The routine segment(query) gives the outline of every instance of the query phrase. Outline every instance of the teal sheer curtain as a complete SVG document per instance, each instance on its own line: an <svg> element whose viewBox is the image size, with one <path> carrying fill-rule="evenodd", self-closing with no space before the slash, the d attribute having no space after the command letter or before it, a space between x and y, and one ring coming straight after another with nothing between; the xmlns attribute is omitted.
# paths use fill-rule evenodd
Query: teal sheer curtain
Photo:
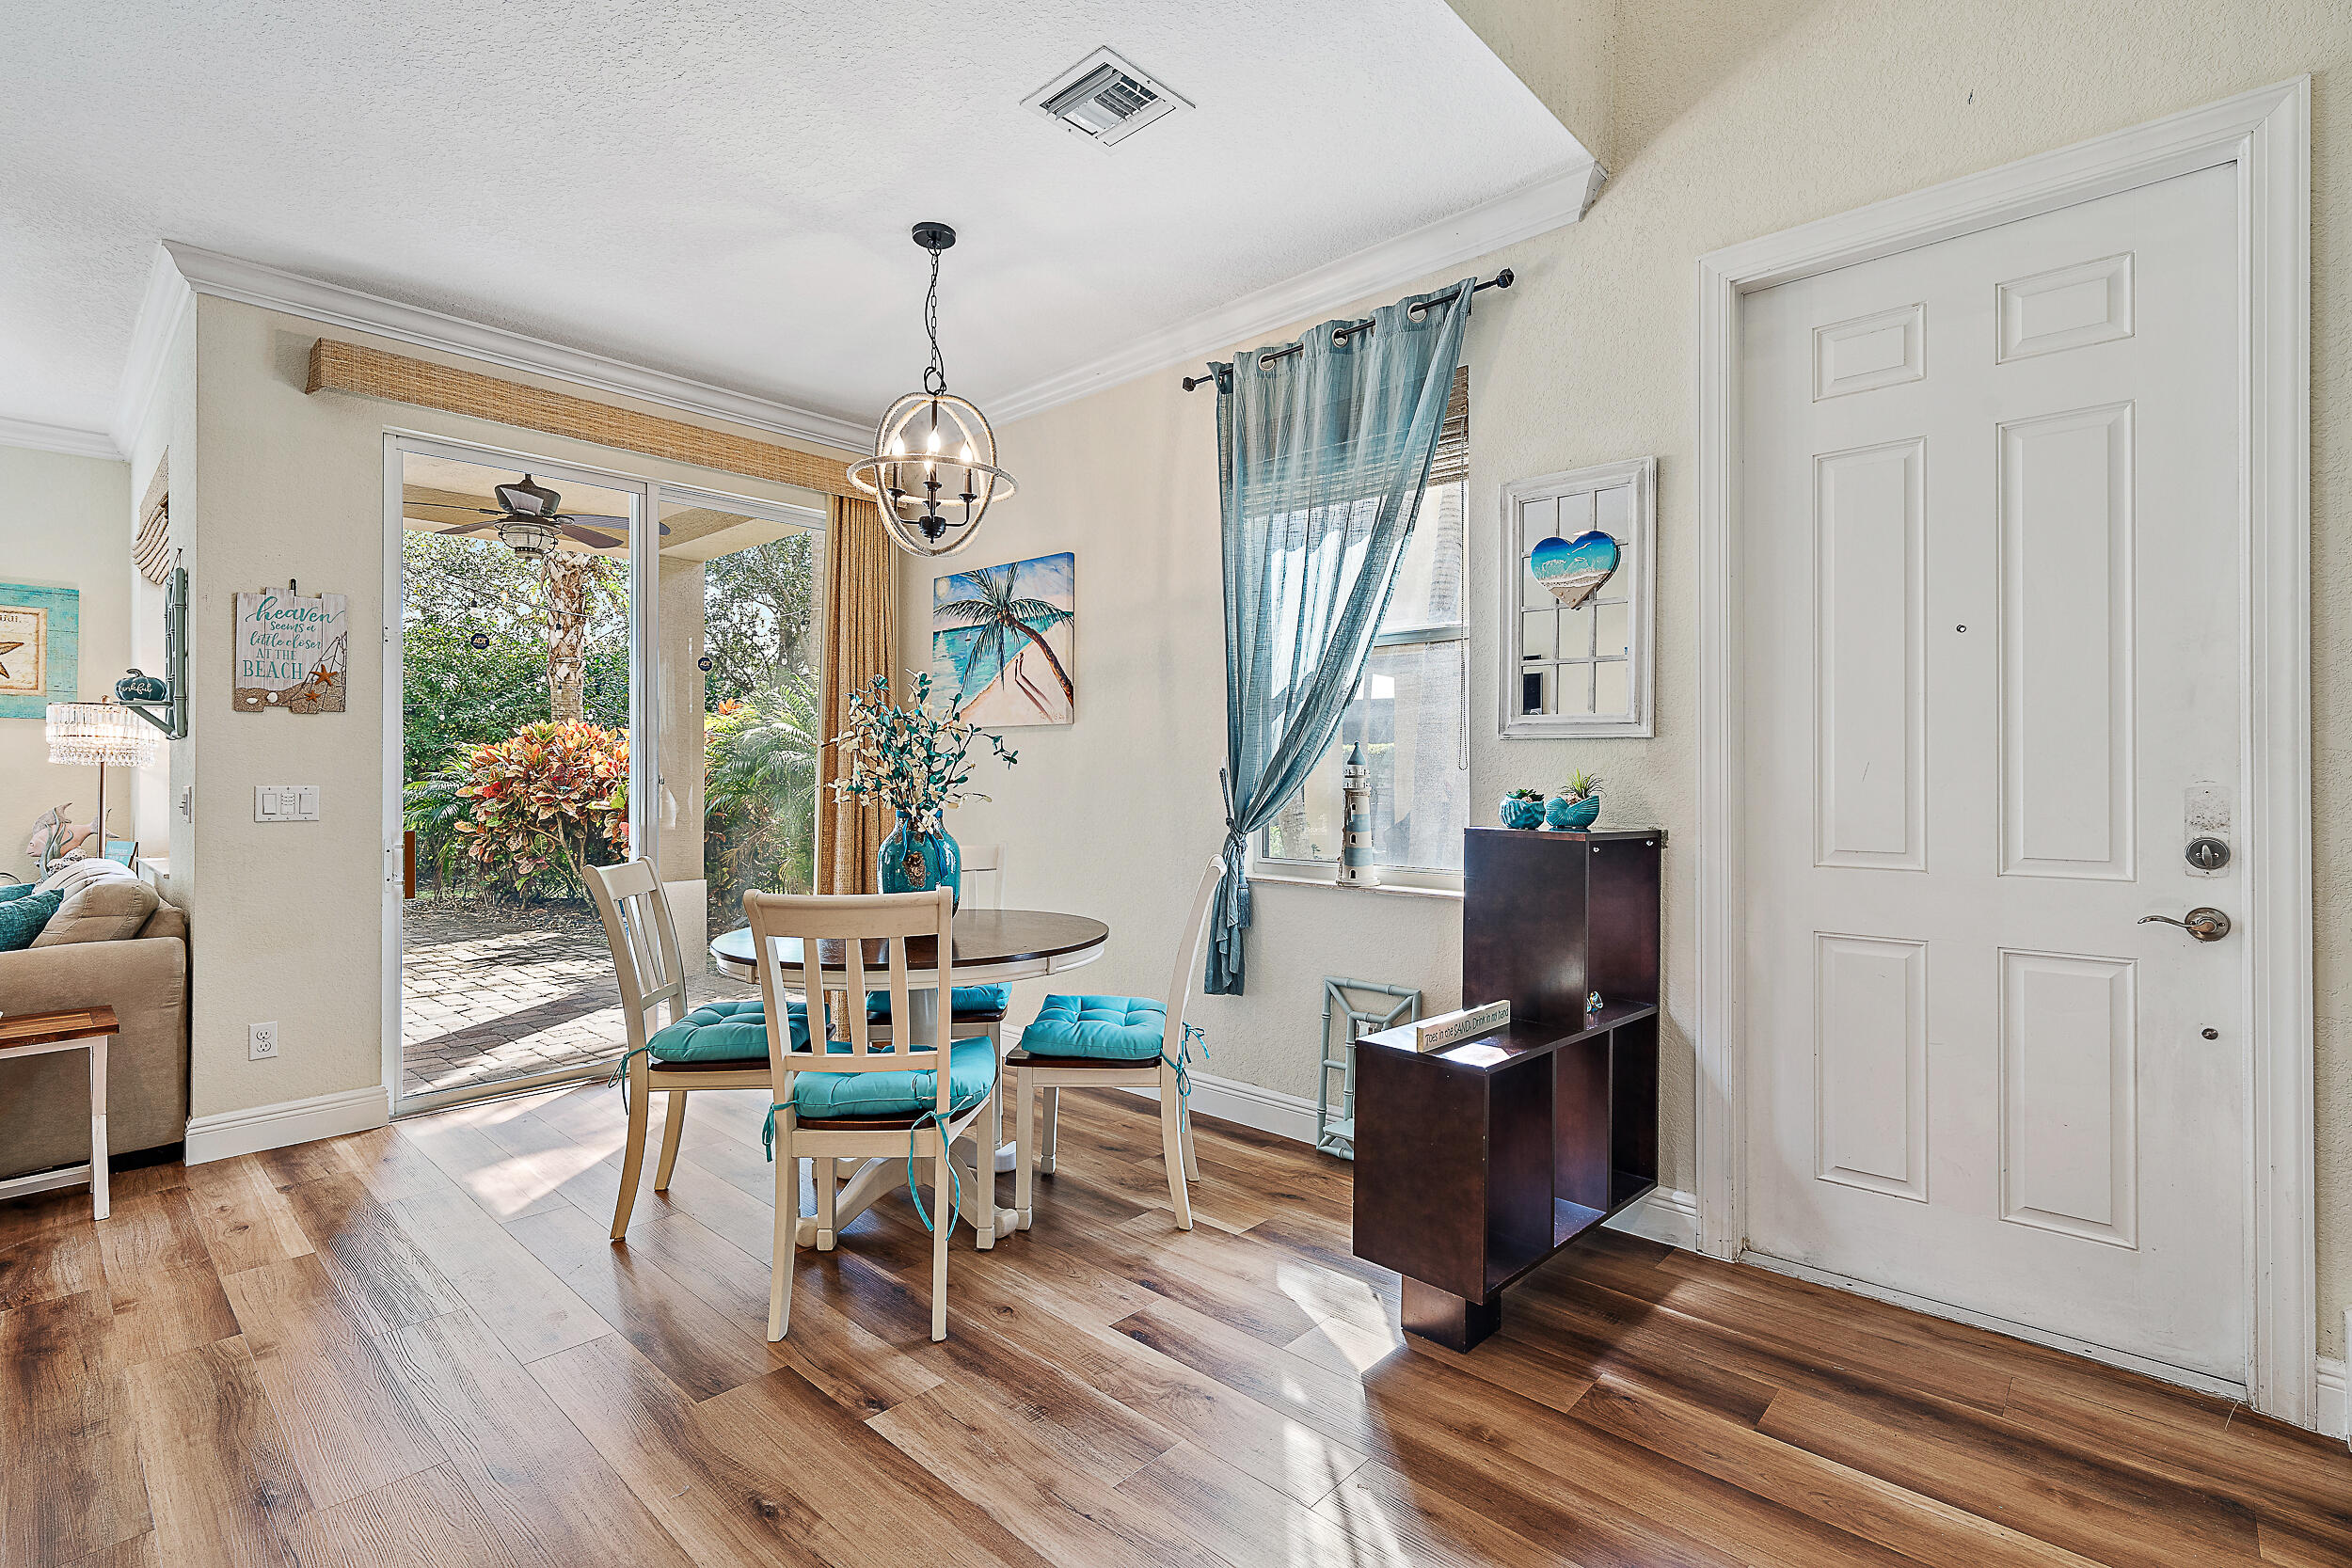
<svg viewBox="0 0 2352 1568"><path fill-rule="evenodd" d="M1271 345L1213 367L1217 379L1228 714L1225 865L1212 914L1204 989L1209 994L1243 994L1250 898L1245 870L1247 842L1298 789L1331 741L1364 667L1417 514L1470 316L1474 277L1454 287L1397 302L1361 323L1327 323L1293 344Z"/></svg>

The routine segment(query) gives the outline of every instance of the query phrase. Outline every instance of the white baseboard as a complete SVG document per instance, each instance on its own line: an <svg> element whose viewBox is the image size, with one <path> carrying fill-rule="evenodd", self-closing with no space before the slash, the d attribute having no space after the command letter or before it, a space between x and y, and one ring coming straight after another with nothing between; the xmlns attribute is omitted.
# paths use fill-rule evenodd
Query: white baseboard
<svg viewBox="0 0 2352 1568"><path fill-rule="evenodd" d="M389 1118L389 1094L381 1085L190 1119L185 1132L185 1164L194 1165L357 1132L386 1124Z"/></svg>
<svg viewBox="0 0 2352 1568"><path fill-rule="evenodd" d="M1200 1115L1213 1117L1311 1146L1315 1130L1315 1102L1248 1084L1193 1071L1189 1074L1191 1107ZM1158 1089L1137 1085L1131 1091L1156 1101Z"/></svg>
<svg viewBox="0 0 2352 1568"><path fill-rule="evenodd" d="M1606 1223L1609 1227L1652 1240L1684 1250L1696 1250L1699 1231L1697 1199L1693 1193L1659 1187Z"/></svg>
<svg viewBox="0 0 2352 1568"><path fill-rule="evenodd" d="M2343 1439L2352 1434L2352 1410L2347 1409L2347 1368L2344 1360L2322 1356L2317 1359L2315 1370L2316 1390L2315 1429L2325 1435ZM2352 1321L2352 1312L2347 1312L2347 1319Z"/></svg>

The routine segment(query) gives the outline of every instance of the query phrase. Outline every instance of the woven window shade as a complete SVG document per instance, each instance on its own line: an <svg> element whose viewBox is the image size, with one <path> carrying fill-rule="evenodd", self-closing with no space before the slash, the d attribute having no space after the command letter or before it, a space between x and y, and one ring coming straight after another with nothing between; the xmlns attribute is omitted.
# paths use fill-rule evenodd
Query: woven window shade
<svg viewBox="0 0 2352 1568"><path fill-rule="evenodd" d="M169 575L167 451L159 461L141 504L134 551L135 563L142 576L152 584L163 586Z"/></svg>
<svg viewBox="0 0 2352 1568"><path fill-rule="evenodd" d="M1465 364L1454 371L1444 419L1428 477L1428 485L1433 486L1467 480L1469 466L1469 370Z"/></svg>

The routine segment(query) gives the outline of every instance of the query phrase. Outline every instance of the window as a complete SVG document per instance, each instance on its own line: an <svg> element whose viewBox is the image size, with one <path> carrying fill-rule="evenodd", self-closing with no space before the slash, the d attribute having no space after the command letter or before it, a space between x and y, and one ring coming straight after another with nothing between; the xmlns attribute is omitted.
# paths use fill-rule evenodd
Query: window
<svg viewBox="0 0 2352 1568"><path fill-rule="evenodd" d="M1506 737L1653 736L1651 659L1651 588L1654 582L1654 459L1644 458L1520 482L1503 489L1501 647L1518 649L1518 657L1501 661L1501 733ZM1537 546L1549 536L1570 540L1596 529L1616 540L1620 559L1614 571L1589 601L1572 610L1561 604L1534 575L1532 557Z"/></svg>
<svg viewBox="0 0 2352 1568"><path fill-rule="evenodd" d="M1469 804L1466 714L1468 640L1464 552L1468 445L1468 370L1457 368L1438 451L1375 647L1333 743L1302 789L1258 836L1254 853L1258 875L1334 881L1343 825L1341 769L1351 745L1360 745L1371 786L1375 861L1384 885L1458 888Z"/></svg>

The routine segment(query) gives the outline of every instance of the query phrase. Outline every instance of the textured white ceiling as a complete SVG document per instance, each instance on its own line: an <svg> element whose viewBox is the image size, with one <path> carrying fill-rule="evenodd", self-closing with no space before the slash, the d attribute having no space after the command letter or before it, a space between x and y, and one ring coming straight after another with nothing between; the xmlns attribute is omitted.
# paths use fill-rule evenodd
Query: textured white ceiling
<svg viewBox="0 0 2352 1568"><path fill-rule="evenodd" d="M942 337L953 386L982 401L1099 359L1136 339L1584 162L1582 149L1440 0L976 0L970 4L614 4L582 0L390 0L368 6L17 0L0 8L0 416L95 429L107 425L155 241L177 240L826 414L866 420L919 377L924 258L906 235L916 218L947 220L962 236L943 267ZM1020 100L1105 42L1196 104L1104 151L1022 108Z"/></svg>

